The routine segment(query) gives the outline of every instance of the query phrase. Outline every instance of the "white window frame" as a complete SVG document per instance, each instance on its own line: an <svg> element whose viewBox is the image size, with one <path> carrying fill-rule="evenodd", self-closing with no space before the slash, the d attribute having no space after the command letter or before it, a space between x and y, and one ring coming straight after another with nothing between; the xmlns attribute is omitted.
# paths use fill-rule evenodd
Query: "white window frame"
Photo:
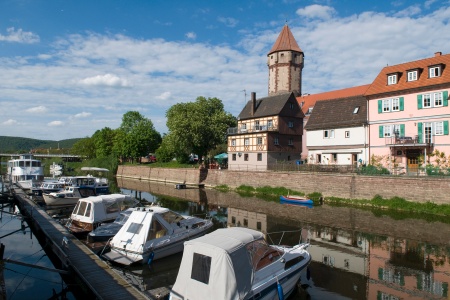
<svg viewBox="0 0 450 300"><path fill-rule="evenodd" d="M394 111L400 111L400 99L398 98L394 98L392 99L391 100L391 110Z"/></svg>
<svg viewBox="0 0 450 300"><path fill-rule="evenodd" d="M398 84L397 83L397 74L390 74L392 75L388 75L388 85Z"/></svg>
<svg viewBox="0 0 450 300"><path fill-rule="evenodd" d="M326 139L330 139L334 138L334 129L330 129L328 130L324 130L323 133L323 138Z"/></svg>
<svg viewBox="0 0 450 300"><path fill-rule="evenodd" d="M441 92L435 92L437 93L433 93L433 101L434 107L442 107L443 105L443 93Z"/></svg>
<svg viewBox="0 0 450 300"><path fill-rule="evenodd" d="M231 146L236 146L236 139L232 139L231 142Z"/></svg>
<svg viewBox="0 0 450 300"><path fill-rule="evenodd" d="M436 122L432 125L435 125L433 126L435 136L436 135L444 135L444 122L442 121L440 122Z"/></svg>
<svg viewBox="0 0 450 300"><path fill-rule="evenodd" d="M432 105L431 94L424 94L422 98L422 107L424 108L428 108L432 107Z"/></svg>
<svg viewBox="0 0 450 300"><path fill-rule="evenodd" d="M307 113L308 115L312 113L313 109L313 107L309 107Z"/></svg>
<svg viewBox="0 0 450 300"><path fill-rule="evenodd" d="M408 81L416 81L418 77L418 71L416 70L412 71L409 71L408 74Z"/></svg>
<svg viewBox="0 0 450 300"><path fill-rule="evenodd" d="M267 122L267 126L268 128L272 128L273 126L273 120L268 120Z"/></svg>
<svg viewBox="0 0 450 300"><path fill-rule="evenodd" d="M244 140L244 144L245 146L249 146L250 142L250 139L249 138L245 138Z"/></svg>
<svg viewBox="0 0 450 300"><path fill-rule="evenodd" d="M257 137L257 145L262 145L262 139L263 141L262 137Z"/></svg>
<svg viewBox="0 0 450 300"><path fill-rule="evenodd" d="M361 107L357 106L356 106L353 111L353 114L357 114L359 112L359 108Z"/></svg>
<svg viewBox="0 0 450 300"><path fill-rule="evenodd" d="M383 113L390 112L391 110L391 103L390 99L383 99L382 102L382 109Z"/></svg>
<svg viewBox="0 0 450 300"><path fill-rule="evenodd" d="M429 78L431 78L440 77L441 75L441 67L439 66L432 66L434 67L429 67Z"/></svg>
<svg viewBox="0 0 450 300"><path fill-rule="evenodd" d="M391 137L392 135L392 126L390 125L384 125L383 128L383 136L386 137Z"/></svg>
<svg viewBox="0 0 450 300"><path fill-rule="evenodd" d="M432 93L422 94L422 108L442 107L443 105L443 92L436 92Z"/></svg>
<svg viewBox="0 0 450 300"><path fill-rule="evenodd" d="M345 138L350 138L350 131L345 131Z"/></svg>

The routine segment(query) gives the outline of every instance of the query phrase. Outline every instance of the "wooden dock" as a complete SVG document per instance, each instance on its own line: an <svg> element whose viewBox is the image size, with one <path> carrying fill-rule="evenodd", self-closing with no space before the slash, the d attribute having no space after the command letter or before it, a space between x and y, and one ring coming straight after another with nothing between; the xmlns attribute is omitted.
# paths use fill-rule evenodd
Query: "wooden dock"
<svg viewBox="0 0 450 300"><path fill-rule="evenodd" d="M41 208L32 201L28 197L21 189L13 189L13 192L23 215L29 217L35 228L45 234L53 252L59 259L64 269L71 272L83 281L97 299L151 299L134 287L123 278L106 263L95 254L85 245L67 231L63 226L53 219Z"/></svg>

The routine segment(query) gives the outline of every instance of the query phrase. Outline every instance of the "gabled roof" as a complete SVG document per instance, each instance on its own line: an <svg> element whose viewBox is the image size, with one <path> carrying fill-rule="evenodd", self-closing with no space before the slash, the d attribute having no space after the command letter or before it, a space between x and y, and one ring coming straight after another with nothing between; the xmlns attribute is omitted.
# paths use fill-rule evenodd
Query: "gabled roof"
<svg viewBox="0 0 450 300"><path fill-rule="evenodd" d="M345 98L357 96L364 95L370 86L370 83L365 85L348 88L321 93L309 95L310 94L297 97L297 100L302 109L303 113L306 114L309 108L314 106L317 101L336 99L341 98Z"/></svg>
<svg viewBox="0 0 450 300"><path fill-rule="evenodd" d="M303 52L298 45L294 37L287 24L283 27L283 28L276 41L272 48L269 52L268 55L275 52L282 51L290 50L299 52Z"/></svg>
<svg viewBox="0 0 450 300"><path fill-rule="evenodd" d="M367 123L367 101L365 97L361 95L357 96L321 101L319 101L315 104L314 109L305 127L306 130L329 129L347 127L353 127L360 126ZM357 113L354 113L357 106L358 108Z"/></svg>
<svg viewBox="0 0 450 300"><path fill-rule="evenodd" d="M285 93L271 96L270 96L256 100L256 103L254 112L252 115L252 100L248 101L238 117L239 120L244 120L248 119L259 118L269 116L279 115L286 104L291 98L295 102L295 97L293 93Z"/></svg>
<svg viewBox="0 0 450 300"><path fill-rule="evenodd" d="M434 57L424 59L386 67L382 69L366 93L366 96L396 92L417 88L423 88L423 87L439 85L444 83L449 84L450 82L450 54L441 55L441 53L437 52ZM442 65L440 77L429 78L428 66ZM407 71L411 70L418 70L419 72L417 81L407 81L408 77ZM396 84L387 85L387 75L398 73L398 80Z"/></svg>

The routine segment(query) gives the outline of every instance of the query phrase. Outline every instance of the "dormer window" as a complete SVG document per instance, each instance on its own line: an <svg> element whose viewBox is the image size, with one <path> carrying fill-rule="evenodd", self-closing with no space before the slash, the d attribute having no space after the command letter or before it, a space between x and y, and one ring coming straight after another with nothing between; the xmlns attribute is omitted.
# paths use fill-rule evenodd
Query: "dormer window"
<svg viewBox="0 0 450 300"><path fill-rule="evenodd" d="M313 110L313 107L309 107L307 113L307 114L311 114Z"/></svg>
<svg viewBox="0 0 450 300"><path fill-rule="evenodd" d="M397 83L397 74L390 74L392 75L388 75L388 85L398 84Z"/></svg>
<svg viewBox="0 0 450 300"><path fill-rule="evenodd" d="M433 67L429 67L429 78L440 77L441 75L441 66L431 66Z"/></svg>
<svg viewBox="0 0 450 300"><path fill-rule="evenodd" d="M294 104L293 103L289 103L289 105L290 109L294 109Z"/></svg>
<svg viewBox="0 0 450 300"><path fill-rule="evenodd" d="M418 71L416 70L412 70L414 71L408 71L408 81L416 81L418 78Z"/></svg>

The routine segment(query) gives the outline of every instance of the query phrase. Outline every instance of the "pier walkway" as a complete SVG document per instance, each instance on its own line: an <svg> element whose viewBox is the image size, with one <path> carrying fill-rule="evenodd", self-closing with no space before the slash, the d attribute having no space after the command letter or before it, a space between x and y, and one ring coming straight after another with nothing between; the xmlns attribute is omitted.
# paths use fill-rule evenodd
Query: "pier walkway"
<svg viewBox="0 0 450 300"><path fill-rule="evenodd" d="M30 221L38 230L43 232L51 245L52 250L59 258L64 269L75 273L91 291L97 299L106 299L110 300L117 299L149 299L125 280L96 255L85 245L72 235L60 224L52 218L42 209L31 200L28 197L22 190L15 188L13 192L23 215L29 217Z"/></svg>

